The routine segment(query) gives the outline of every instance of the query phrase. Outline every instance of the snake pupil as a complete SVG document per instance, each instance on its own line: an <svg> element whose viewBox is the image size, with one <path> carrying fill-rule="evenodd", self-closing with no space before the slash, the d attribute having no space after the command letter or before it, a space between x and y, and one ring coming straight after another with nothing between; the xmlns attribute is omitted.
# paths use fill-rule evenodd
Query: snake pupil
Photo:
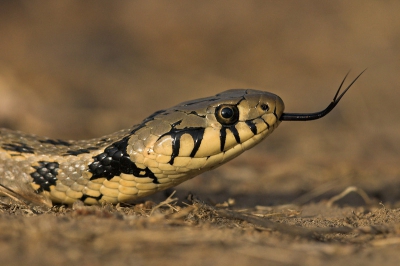
<svg viewBox="0 0 400 266"><path fill-rule="evenodd" d="M219 122L224 125L230 125L236 123L239 119L239 112L238 108L234 105L221 105L217 107L216 112L216 117L218 121Z"/></svg>
<svg viewBox="0 0 400 266"><path fill-rule="evenodd" d="M223 108L221 111L221 115L222 117L227 119L231 118L234 114L233 110L231 108L227 107Z"/></svg>

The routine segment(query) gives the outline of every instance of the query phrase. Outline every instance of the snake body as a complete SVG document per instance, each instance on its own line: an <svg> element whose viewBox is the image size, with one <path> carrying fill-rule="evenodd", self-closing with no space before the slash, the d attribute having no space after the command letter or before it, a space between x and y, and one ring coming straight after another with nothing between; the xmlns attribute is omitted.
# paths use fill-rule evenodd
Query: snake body
<svg viewBox="0 0 400 266"><path fill-rule="evenodd" d="M234 158L257 144L270 134L284 120L308 120L317 119L325 115L334 108L344 94L355 81L357 77L338 98L342 83L332 103L323 111L311 114L292 114L284 113L284 103L280 97L272 93L248 89L238 89L225 91L214 96L181 103L168 109L157 111L133 127L99 138L89 140L69 141L45 138L6 129L0 129L0 195L16 195L30 202L49 205L53 203L70 204L78 200L88 204L131 202L137 199L177 185L203 172L213 169Z"/></svg>
<svg viewBox="0 0 400 266"><path fill-rule="evenodd" d="M2 187L32 200L65 204L71 204L78 199L87 204L129 202L179 184L203 172L214 168L232 159L261 141L279 125L284 108L283 101L276 94L248 89L238 89L226 91L211 97L184 102L168 109L156 112L135 126L103 137L89 140L73 141L56 140L4 129L0 129L0 183Z"/></svg>

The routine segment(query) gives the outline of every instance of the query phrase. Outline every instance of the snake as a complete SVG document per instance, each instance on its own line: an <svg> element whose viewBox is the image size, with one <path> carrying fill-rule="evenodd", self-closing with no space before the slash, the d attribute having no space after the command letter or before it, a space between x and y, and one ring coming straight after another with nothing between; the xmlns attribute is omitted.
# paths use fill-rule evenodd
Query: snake
<svg viewBox="0 0 400 266"><path fill-rule="evenodd" d="M363 72L360 73L339 95L348 73L342 81L331 103L324 110L313 113L285 113L283 100L274 93L250 89L235 89L224 91L213 96L184 102L167 109L159 110L132 127L98 138L87 140L68 141L38 136L4 128L0 128L0 195L22 199L31 203L51 206L55 204L71 205L78 200L88 205L109 203L113 204L133 202L138 199L175 186L204 172L211 170L227 162L259 143L275 130L282 121L307 121L322 118L332 110Z"/></svg>

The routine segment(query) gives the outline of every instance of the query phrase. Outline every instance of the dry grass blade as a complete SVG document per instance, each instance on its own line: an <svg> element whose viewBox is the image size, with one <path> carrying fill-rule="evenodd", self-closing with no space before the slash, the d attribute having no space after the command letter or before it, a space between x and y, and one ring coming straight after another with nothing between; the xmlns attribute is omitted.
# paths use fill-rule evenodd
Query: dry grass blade
<svg viewBox="0 0 400 266"><path fill-rule="evenodd" d="M5 196L10 198L16 202L17 203L26 206L26 207L33 206L45 207L46 208L52 207L52 204L50 200L43 197L39 195L35 196L33 194L28 196L21 193L19 193L1 184L0 185L0 196Z"/></svg>
<svg viewBox="0 0 400 266"><path fill-rule="evenodd" d="M28 206L26 203L19 194L16 193L12 190L3 185L0 184L0 195L5 196L10 198L16 202L23 205ZM5 204L4 202L3 204Z"/></svg>
<svg viewBox="0 0 400 266"><path fill-rule="evenodd" d="M157 205L153 207L149 215L149 216L153 215L154 212L158 209L162 207L166 206L176 211L178 210L172 205L171 204L175 202L177 202L178 198L172 198L176 192L177 191L173 191L169 197L168 198Z"/></svg>

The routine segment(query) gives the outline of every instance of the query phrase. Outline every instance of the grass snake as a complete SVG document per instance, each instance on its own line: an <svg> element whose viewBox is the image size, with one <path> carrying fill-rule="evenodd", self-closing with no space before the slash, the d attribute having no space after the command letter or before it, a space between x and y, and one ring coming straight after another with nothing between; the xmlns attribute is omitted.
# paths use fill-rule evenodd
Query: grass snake
<svg viewBox="0 0 400 266"><path fill-rule="evenodd" d="M339 95L346 76L343 80L332 102L322 111L308 114L300 113L285 113L283 100L277 95L267 92L248 89L237 89L225 91L214 96L184 102L164 110L157 111L133 127L108 135L90 140L68 141L46 138L7 129L0 129L0 195L19 197L30 202L48 205L56 204L71 204L79 199L87 204L131 202L137 199L177 185L204 172L215 168L234 158L257 144L274 131L281 121L302 121L318 119L330 112L361 74Z"/></svg>

